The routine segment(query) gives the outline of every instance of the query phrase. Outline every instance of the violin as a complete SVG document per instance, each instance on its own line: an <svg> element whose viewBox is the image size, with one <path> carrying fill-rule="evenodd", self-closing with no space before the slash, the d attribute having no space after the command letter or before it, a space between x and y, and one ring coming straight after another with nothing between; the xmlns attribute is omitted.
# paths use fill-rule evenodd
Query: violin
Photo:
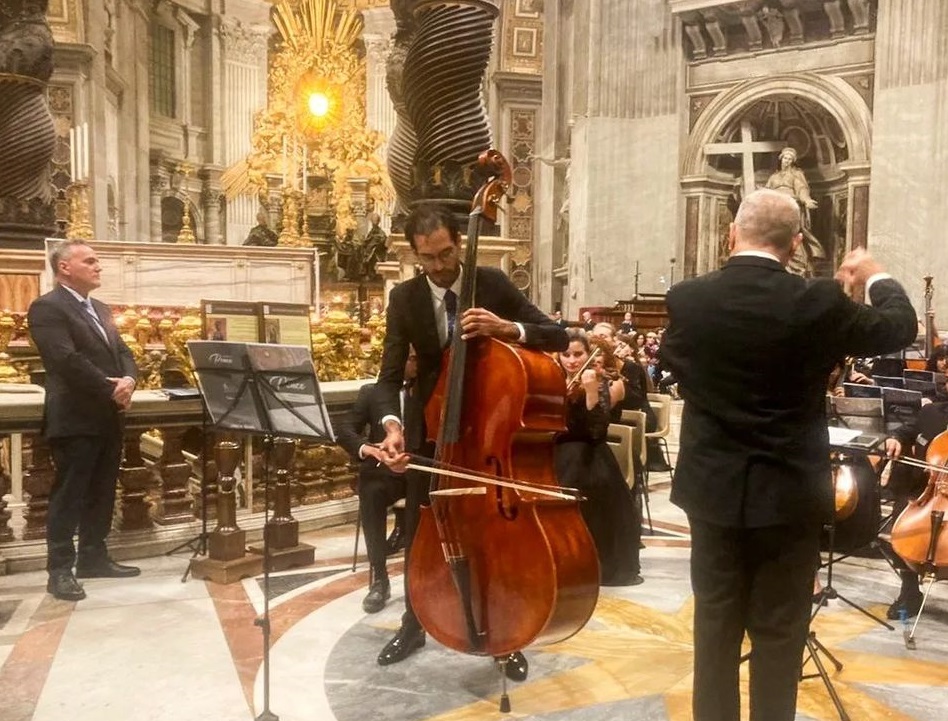
<svg viewBox="0 0 948 721"><path fill-rule="evenodd" d="M425 412L427 428L437 434L435 459L417 459L407 467L431 472L430 506L423 506L408 561L408 588L412 605L423 628L445 647L467 654L503 657L532 645L560 642L580 630L591 616L598 599L599 569L596 548L579 510L580 497L577 491L557 486L553 460L554 435L565 430L566 390L561 366L550 355L486 337L465 340L456 332L447 350L439 379ZM470 216L458 314L474 305L477 245L482 217L495 220L497 203L505 196L511 180L511 167L497 151L486 151L479 161L491 176L478 193ZM510 710L506 692L501 697L501 710Z"/></svg>
<svg viewBox="0 0 948 721"><path fill-rule="evenodd" d="M948 430L934 437L928 448L924 462L899 459L904 463L925 468L929 474L926 488L918 498L910 502L893 525L891 539L893 549L914 570L923 575L932 575L938 580L948 579L948 535L945 531L944 517L948 509Z"/></svg>
<svg viewBox="0 0 948 721"><path fill-rule="evenodd" d="M579 370L567 378L567 397L573 402L583 395L584 391L582 380L583 373L591 368L596 370L599 380L615 381L619 379L622 365L622 361L616 358L614 354L615 347L609 339L594 335L587 335L586 339L589 344L591 352Z"/></svg>

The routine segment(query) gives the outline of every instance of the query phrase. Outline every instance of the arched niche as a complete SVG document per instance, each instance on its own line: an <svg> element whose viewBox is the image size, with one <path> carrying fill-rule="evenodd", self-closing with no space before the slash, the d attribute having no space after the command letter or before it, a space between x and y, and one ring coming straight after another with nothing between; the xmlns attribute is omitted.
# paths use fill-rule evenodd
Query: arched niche
<svg viewBox="0 0 948 721"><path fill-rule="evenodd" d="M738 141L741 125L749 122L754 132L755 149L769 142L771 149L754 151L754 184L761 188L775 168L779 146L790 145L800 153L800 164L811 186L811 194L822 205L814 212L814 229L828 254L818 271L829 274L844 251L866 243L871 140L871 115L862 97L842 79L802 72L749 80L724 91L711 101L694 124L682 162L681 185L684 197L684 270L686 277L716 269L727 255L723 242L741 192L741 157L706 154L709 147Z"/></svg>

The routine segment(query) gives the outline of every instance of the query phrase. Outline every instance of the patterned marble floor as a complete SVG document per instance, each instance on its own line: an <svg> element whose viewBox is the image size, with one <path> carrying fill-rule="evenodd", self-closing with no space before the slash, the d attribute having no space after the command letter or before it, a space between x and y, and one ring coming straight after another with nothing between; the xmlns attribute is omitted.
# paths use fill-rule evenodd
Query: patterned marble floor
<svg viewBox="0 0 948 721"><path fill-rule="evenodd" d="M680 514L667 503L667 483L654 476L652 510L660 536L650 539L642 557L646 583L637 587L604 589L593 620L575 637L552 647L527 651L531 666L529 681L511 686L512 715L497 712L499 682L491 661L451 653L430 639L426 647L402 663L384 669L375 664L375 655L399 623L400 601L396 596L380 614L365 616L360 607L368 576L363 558L355 574L350 570L352 527L335 528L306 538L318 548L315 566L275 575L271 588L273 630L270 707L282 721L457 721L526 718L547 721L690 720L691 649L691 600L688 579L687 538ZM99 580L85 582L89 598L77 604L59 602L44 594L44 573L0 577L0 720L5 721L206 721L249 721L260 713L263 701L261 632L252 622L261 611L264 597L260 578L226 586L180 579L187 557L144 559L142 577L125 581ZM819 638L845 666L832 678L853 721L941 720L948 697L948 586L939 583L919 628L917 651L905 650L900 629L891 632L836 600L820 614L814 627ZM879 560L853 559L837 566L836 585L840 592L879 614L897 591L896 576ZM832 721L839 718L819 678L802 682L797 721ZM391 559L392 573L400 573L400 560Z"/></svg>

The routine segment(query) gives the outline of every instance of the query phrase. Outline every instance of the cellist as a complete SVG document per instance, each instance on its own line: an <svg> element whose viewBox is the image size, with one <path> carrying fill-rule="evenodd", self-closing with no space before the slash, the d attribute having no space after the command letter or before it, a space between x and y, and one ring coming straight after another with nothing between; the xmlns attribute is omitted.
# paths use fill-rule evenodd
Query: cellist
<svg viewBox="0 0 948 721"><path fill-rule="evenodd" d="M460 252L461 238L458 222L452 213L442 206L427 204L418 206L405 221L405 233L423 273L397 286L391 293L387 310L386 330L378 386L386 437L381 446L383 461L396 472L403 472L409 459L405 453L406 437L426 439L430 436L423 417L400 419L398 394L403 382L403 371L410 344L416 349L418 366L417 387L420 408L425 408L440 374L443 352L457 328L466 339L484 336L545 351L561 351L568 346L567 332L530 302L499 269L477 267L475 305L457 318L457 302L463 271ZM414 613L409 598L406 573L405 610L400 628L378 655L378 664L387 665L400 661L425 644L425 634ZM409 479L406 485L405 534L406 569L417 524L419 507L427 502L427 477ZM518 652L511 655L505 666L508 677L516 681L525 680L528 670L526 659ZM432 456L433 444L422 446L421 455Z"/></svg>
<svg viewBox="0 0 948 721"><path fill-rule="evenodd" d="M910 449L910 456L924 462L930 442L937 436L948 429L948 400L924 405L914 421L903 426L895 434L902 450ZM893 498L893 518L898 518L908 502L919 496L927 485L927 473L920 468L901 464L894 464L887 486ZM891 620L898 620L903 610L908 619L918 614L923 598L919 585L919 575L894 553L886 554L897 568L901 578L901 589L899 595L888 608L887 617ZM948 382L943 390L948 394Z"/></svg>

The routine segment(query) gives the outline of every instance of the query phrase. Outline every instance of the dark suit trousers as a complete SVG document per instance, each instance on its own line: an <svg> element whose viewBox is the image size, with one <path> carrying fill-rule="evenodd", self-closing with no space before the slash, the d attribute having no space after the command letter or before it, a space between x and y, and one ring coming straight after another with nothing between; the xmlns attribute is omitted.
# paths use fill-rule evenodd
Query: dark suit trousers
<svg viewBox="0 0 948 721"><path fill-rule="evenodd" d="M757 528L727 528L689 517L692 539L691 575L695 601L694 631L695 661L693 712L695 721L740 721L739 670L742 641L746 630L752 645L750 660L750 721L792 721L795 716L796 697L809 622L813 578L819 563L820 526L816 524Z"/></svg>
<svg viewBox="0 0 948 721"><path fill-rule="evenodd" d="M80 563L93 563L106 557L107 551L105 540L111 528L117 476L122 454L122 434L117 430L113 436L76 436L50 439L51 453L55 468L55 481L50 494L47 524L47 568L50 573L69 571L76 561L76 549L73 544L73 537L78 530L78 559Z"/></svg>
<svg viewBox="0 0 948 721"><path fill-rule="evenodd" d="M430 504L428 496L431 474L409 471L406 474L406 503L404 520L405 558L404 588L405 610L402 619L402 627L408 630L420 630L420 625L412 607L409 593L408 570L410 554L420 517L420 506ZM431 456L423 449L420 453Z"/></svg>
<svg viewBox="0 0 948 721"><path fill-rule="evenodd" d="M405 479L394 475L370 474L365 473L359 476L358 491L362 528L365 539L368 559L373 570L384 570L386 563L386 519L388 508L399 499L405 496Z"/></svg>

